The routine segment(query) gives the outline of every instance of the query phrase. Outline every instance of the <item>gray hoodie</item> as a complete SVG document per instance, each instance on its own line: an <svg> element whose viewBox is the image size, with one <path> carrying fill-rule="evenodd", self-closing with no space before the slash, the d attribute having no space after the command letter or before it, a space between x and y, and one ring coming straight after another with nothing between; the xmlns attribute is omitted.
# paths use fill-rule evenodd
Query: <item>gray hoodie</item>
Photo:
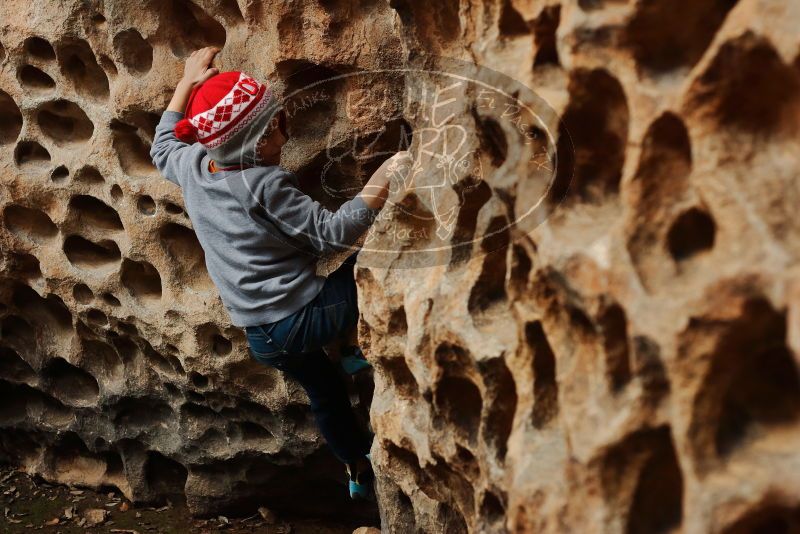
<svg viewBox="0 0 800 534"><path fill-rule="evenodd" d="M265 166L212 173L208 171L209 157L201 143L189 145L177 139L173 131L176 122L184 116L181 112L165 111L157 127L150 154L154 164L164 177L181 187L186 209L205 254L206 266L234 325L242 327L259 325L279 320L299 310L319 293L326 279L316 275L316 261L320 256L349 248L369 226L380 209L369 209L360 196L346 202L335 212L331 212L299 190L296 176L279 166Z"/></svg>

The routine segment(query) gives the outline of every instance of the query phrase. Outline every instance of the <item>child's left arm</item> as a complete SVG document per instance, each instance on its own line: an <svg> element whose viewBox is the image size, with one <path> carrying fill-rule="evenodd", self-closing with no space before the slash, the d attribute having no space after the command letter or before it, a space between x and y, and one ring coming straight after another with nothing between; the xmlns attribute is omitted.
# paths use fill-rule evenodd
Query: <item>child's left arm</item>
<svg viewBox="0 0 800 534"><path fill-rule="evenodd" d="M150 153L153 163L165 178L180 186L178 169L182 168L182 161L187 157L191 157L185 149L191 146L179 140L174 133L174 125L181 119L191 93L195 87L218 73L216 68L210 66L219 49L215 47L207 47L193 52L187 60L184 69L184 74L177 86L172 98L157 127L153 144Z"/></svg>

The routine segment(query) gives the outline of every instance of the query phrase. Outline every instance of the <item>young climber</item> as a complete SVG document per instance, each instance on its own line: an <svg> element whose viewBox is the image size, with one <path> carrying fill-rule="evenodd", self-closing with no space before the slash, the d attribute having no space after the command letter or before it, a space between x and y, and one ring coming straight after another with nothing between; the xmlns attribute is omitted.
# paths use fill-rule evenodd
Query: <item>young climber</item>
<svg viewBox="0 0 800 534"><path fill-rule="evenodd" d="M316 275L316 260L321 256L346 249L368 228L388 196L389 169L407 155L401 152L386 161L371 177L360 193L332 213L298 189L297 177L278 165L288 134L277 88L239 72L220 72L211 65L219 49L210 47L194 51L186 62L183 76L157 127L151 151L153 162L163 176L181 187L186 209L203 249L207 268L234 325L244 327L253 359L276 368L300 383L307 393L319 429L336 456L346 465L352 498L369 498L372 491L372 472L369 458L370 436L357 422L338 368L327 357L322 347L352 331L358 316L355 282L353 278L353 256L327 278Z"/></svg>

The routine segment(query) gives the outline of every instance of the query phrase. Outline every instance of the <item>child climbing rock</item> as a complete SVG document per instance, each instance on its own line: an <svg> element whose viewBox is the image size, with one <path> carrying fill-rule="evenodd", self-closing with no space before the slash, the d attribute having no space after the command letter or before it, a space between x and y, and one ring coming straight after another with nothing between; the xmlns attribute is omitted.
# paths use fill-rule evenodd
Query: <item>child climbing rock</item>
<svg viewBox="0 0 800 534"><path fill-rule="evenodd" d="M350 479L350 493L353 498L368 498L372 491L372 473L369 459L370 435L357 423L340 373L322 348L351 331L357 322L358 312L353 269L354 255L327 278L316 275L316 261L320 256L348 249L369 226L388 196L389 168L408 155L401 152L386 161L371 177L360 193L333 213L299 190L297 178L277 164L288 135L277 88L240 72L220 72L211 66L218 49L210 47L194 51L185 63L184 74L157 127L151 151L153 162L163 176L181 187L186 209L205 254L206 266L234 325L244 327L253 359L279 369L305 387L318 427L336 456L346 464Z"/></svg>

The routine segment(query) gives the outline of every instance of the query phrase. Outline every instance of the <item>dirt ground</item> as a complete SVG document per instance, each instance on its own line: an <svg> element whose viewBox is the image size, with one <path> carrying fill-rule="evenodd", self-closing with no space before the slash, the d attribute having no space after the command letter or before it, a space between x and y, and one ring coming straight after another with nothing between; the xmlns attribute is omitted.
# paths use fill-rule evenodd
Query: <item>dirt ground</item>
<svg viewBox="0 0 800 534"><path fill-rule="evenodd" d="M354 525L334 525L329 521L282 519L263 508L253 516L242 518L219 517L210 519L192 518L185 505L168 505L160 507L136 507L115 490L104 493L50 484L37 477L33 477L8 466L0 466L0 531L4 534L40 530L57 534L79 533L86 534L140 534L151 533L180 534L243 533L276 534L327 534L352 533Z"/></svg>

